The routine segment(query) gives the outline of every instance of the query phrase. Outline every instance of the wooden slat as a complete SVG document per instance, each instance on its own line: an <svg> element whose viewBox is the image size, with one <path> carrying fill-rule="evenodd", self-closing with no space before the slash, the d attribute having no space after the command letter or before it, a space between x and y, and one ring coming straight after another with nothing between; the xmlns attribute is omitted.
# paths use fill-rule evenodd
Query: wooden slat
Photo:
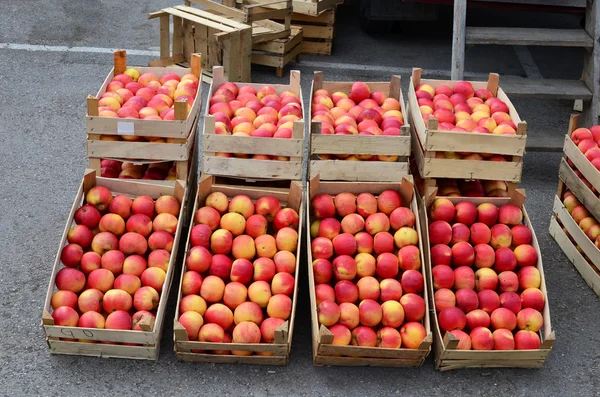
<svg viewBox="0 0 600 397"><path fill-rule="evenodd" d="M311 154L361 154L382 155L409 156L411 151L410 142L410 137L406 136L364 136L324 135L314 132L311 136Z"/></svg>
<svg viewBox="0 0 600 397"><path fill-rule="evenodd" d="M302 28L303 32L303 36L308 39L314 38L319 39L333 39L334 31L333 26L321 26L307 25L303 25Z"/></svg>
<svg viewBox="0 0 600 397"><path fill-rule="evenodd" d="M438 130L436 131L429 131L424 149L428 151L472 152L479 153L489 153L506 155L521 156L525 154L526 141L527 135L506 135L475 133L468 133L445 131Z"/></svg>
<svg viewBox="0 0 600 397"><path fill-rule="evenodd" d="M331 55L332 49L332 43L326 42L321 42L303 41L302 46L302 53L305 54L327 55Z"/></svg>
<svg viewBox="0 0 600 397"><path fill-rule="evenodd" d="M304 143L303 139L287 139L246 137L226 135L208 134L204 136L204 150L211 152L227 152L234 151L235 153L254 154L261 154L283 156L301 156L304 149Z"/></svg>
<svg viewBox="0 0 600 397"><path fill-rule="evenodd" d="M251 82L251 70L252 48L252 28L248 27L247 29L242 29L240 32L240 44L239 51L235 54L239 56L240 68L239 80L229 80L234 81Z"/></svg>
<svg viewBox="0 0 600 397"><path fill-rule="evenodd" d="M324 24L333 25L335 21L335 14L336 8L330 8L317 15L313 16L311 15L307 15L296 12L292 13L292 23L297 22L307 22L317 24Z"/></svg>
<svg viewBox="0 0 600 397"><path fill-rule="evenodd" d="M550 29L538 28L484 27L467 27L466 32L466 44L473 44L512 45L537 46L570 47L592 48L595 45L593 39L582 29Z"/></svg>
<svg viewBox="0 0 600 397"><path fill-rule="evenodd" d="M55 340L47 340L51 354L62 354L97 357L110 358L147 359L145 360L157 360L159 356L159 351L158 347L112 345L108 344L95 344L79 342L74 342Z"/></svg>
<svg viewBox="0 0 600 397"><path fill-rule="evenodd" d="M464 71L465 38L467 1L465 0L454 0L454 7L453 37L452 48L451 73L451 80L462 80Z"/></svg>
<svg viewBox="0 0 600 397"><path fill-rule="evenodd" d="M590 36L596 44L590 51L583 52L583 67L582 80L591 93L591 97L588 101L583 100L582 108L581 121L583 125L588 126L597 124L598 118L600 99L600 86L598 82L600 79L600 49L597 44L600 40L600 5L595 1L586 1L585 24L585 30Z"/></svg>
<svg viewBox="0 0 600 397"><path fill-rule="evenodd" d="M554 99L580 99L589 100L592 96L590 91L582 81L578 80L568 80L546 79L538 80L511 76L503 77L502 87L507 94L518 97L536 97Z"/></svg>
<svg viewBox="0 0 600 397"><path fill-rule="evenodd" d="M163 9L163 11L175 16L183 18L198 24L201 24L219 31L224 32L232 32L236 30L236 29L226 25L216 22L212 21L209 19L204 18L170 7Z"/></svg>
<svg viewBox="0 0 600 397"><path fill-rule="evenodd" d="M401 178L410 174L410 168L408 162L384 162L378 161L373 164L369 164L369 167L365 167L365 162L357 161L333 160L310 160L310 177L314 177L320 175L323 180L369 181L386 182L398 181Z"/></svg>
<svg viewBox="0 0 600 397"><path fill-rule="evenodd" d="M236 21L241 22L246 21L246 13L238 9L217 3L211 0L189 0L193 3L206 7L212 11L216 11Z"/></svg>
<svg viewBox="0 0 600 397"><path fill-rule="evenodd" d="M172 55L176 55L183 54L183 32L182 28L183 22L182 18L173 16L173 26L172 49Z"/></svg>
<svg viewBox="0 0 600 397"><path fill-rule="evenodd" d="M204 158L202 171L208 174L215 175L256 178L302 180L302 161L288 161L263 160L213 157L204 157Z"/></svg>
<svg viewBox="0 0 600 397"><path fill-rule="evenodd" d="M267 356L244 356L226 355L204 354L176 352L177 357L183 361L198 362L229 364L273 365L287 365L287 357Z"/></svg>
<svg viewBox="0 0 600 397"><path fill-rule="evenodd" d="M170 19L169 15L165 15L160 17L160 57L165 58L169 57L171 53L170 50L169 24L169 19Z"/></svg>
<svg viewBox="0 0 600 397"><path fill-rule="evenodd" d="M107 157L112 158L136 158L154 160L166 160L174 161L187 160L189 153L189 148L187 144L161 143L138 142L105 141L99 140L87 140L87 152L89 156L103 158Z"/></svg>
<svg viewBox="0 0 600 397"><path fill-rule="evenodd" d="M226 17L220 16L219 15L187 6L175 6L174 9L185 12L191 15L200 17L200 18L215 22L224 26L233 29L229 30L215 28L222 31L231 31L240 29L244 29L249 26Z"/></svg>

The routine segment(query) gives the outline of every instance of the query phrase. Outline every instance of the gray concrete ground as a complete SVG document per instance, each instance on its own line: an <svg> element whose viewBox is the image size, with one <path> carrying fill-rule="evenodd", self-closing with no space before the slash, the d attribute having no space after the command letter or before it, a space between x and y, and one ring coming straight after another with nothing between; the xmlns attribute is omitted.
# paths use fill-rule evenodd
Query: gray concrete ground
<svg viewBox="0 0 600 397"><path fill-rule="evenodd" d="M68 356L50 356L39 323L52 263L66 218L86 164L84 122L85 96L96 91L112 64L110 53L97 53L108 47L155 51L158 40L158 22L146 20L145 14L173 2L154 0L141 2L51 0L43 3L27 0L18 2L3 2L0 29L0 85L4 89L0 99L0 247L0 364L0 395L189 395L193 394L274 396L287 395L407 395L424 396L470 395L587 396L600 395L600 302L547 233L557 181L558 153L536 152L525 155L523 186L528 192L527 206L542 249L553 324L558 339L548 360L541 370L481 369L436 373L430 357L421 369L345 368L318 368L312 366L307 284L303 274L291 360L289 367L266 367L181 363L173 354L172 331L175 297L172 293L158 363ZM368 36L359 29L355 10L343 8L337 24L333 57L304 56L301 64L291 66L303 71L303 89L307 96L313 70L324 70L328 80L388 79L392 72L402 74L406 90L409 68L417 65L442 77L449 67L451 50L448 23L426 25L436 31L424 33L417 25L382 36ZM561 146L572 103L568 101L515 100L515 105L530 127L530 142L538 146ZM477 48L467 50L467 71L479 73L496 72L525 75L512 47ZM547 77L579 77L581 53L547 48L530 51L542 74ZM82 53L59 51L29 51L15 48L25 44L34 45L94 47ZM270 68L254 68L253 81L277 82ZM131 56L130 64L145 64L151 57ZM567 17L558 21L571 27L578 19Z"/></svg>

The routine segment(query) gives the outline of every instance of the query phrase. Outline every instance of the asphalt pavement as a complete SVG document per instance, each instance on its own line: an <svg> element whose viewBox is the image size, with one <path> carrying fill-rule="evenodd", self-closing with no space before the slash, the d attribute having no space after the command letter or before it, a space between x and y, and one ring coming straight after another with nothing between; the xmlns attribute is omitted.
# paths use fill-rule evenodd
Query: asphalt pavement
<svg viewBox="0 0 600 397"><path fill-rule="evenodd" d="M523 186L527 192L527 209L532 220L542 252L553 328L558 339L545 365L539 370L499 369L471 369L442 373L435 371L430 357L420 369L313 367L306 276L303 272L290 365L285 367L203 364L178 362L173 352L172 321L176 296L172 293L158 362L49 355L39 322L52 266L64 225L86 164L84 117L86 94L95 93L112 65L111 47L156 52L158 43L158 22L146 20L146 13L177 2L153 0L142 2L49 0L43 3L25 0L18 2L2 2L2 22L0 28L0 176L0 297L0 395L169 395L338 396L387 395L420 396L470 395L475 396L600 396L600 302L547 233L556 188L560 153L531 151L524 158ZM307 101L312 71L323 70L327 80L388 80L391 73L401 74L405 93L411 67L420 66L437 78L448 78L452 43L447 21L399 28L386 35L368 35L360 30L356 9L341 8L332 57L303 56L300 64L289 65L303 73L302 86ZM529 145L545 148L561 146L573 102L567 101L514 100L516 108L529 125ZM474 76L483 76L490 71L520 75L526 74L512 47L475 48L467 49L467 70ZM542 75L557 78L579 78L582 54L563 49L545 48L530 51ZM257 67L253 69L253 82L278 83L271 68ZM550 14L548 21L569 26L579 23L576 16L558 20ZM129 56L130 64L145 65L153 56Z"/></svg>

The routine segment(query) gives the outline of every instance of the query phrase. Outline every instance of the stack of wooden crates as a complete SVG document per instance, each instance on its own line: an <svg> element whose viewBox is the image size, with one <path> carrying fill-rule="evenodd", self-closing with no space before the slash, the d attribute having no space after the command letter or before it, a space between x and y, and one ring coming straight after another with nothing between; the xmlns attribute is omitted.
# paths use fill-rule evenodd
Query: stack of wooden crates
<svg viewBox="0 0 600 397"><path fill-rule="evenodd" d="M87 137L87 153L90 166L85 172L66 223L52 269L42 316L42 325L49 350L52 354L64 354L86 356L157 360L159 356L161 338L166 319L167 303L170 288L176 271L179 243L191 217L189 199L196 190L198 181L197 125L200 117L202 92L200 83L194 100L190 103L176 101L174 108L174 120L159 120L107 117L99 113L98 103L100 97L109 91L108 87L113 78L128 69L125 51L115 51L114 56L114 67L109 73L96 95L88 96L85 122ZM176 196L181 205L169 259L159 301L156 308L155 318L138 322L139 330L103 329L63 325L56 322L53 316L53 297L56 290L55 285L59 272L65 269L61 253L69 241L68 236L74 222L76 212L86 201L86 194L95 186L107 187L114 195L121 194L130 197L148 196L155 200L162 195ZM119 161L135 167L144 164L174 162L175 179L151 180L140 175L125 177L103 176L102 159ZM200 79L201 63L199 54L191 54L190 68L174 67L133 67L142 74L153 73L159 78L167 74L175 74L181 77L190 73Z"/></svg>
<svg viewBox="0 0 600 397"><path fill-rule="evenodd" d="M369 193L377 196L386 190L393 190L398 192L402 198L402 205L411 209L416 218L416 229L422 242L418 214L417 201L412 177L409 172L410 141L408 119L399 76L392 76L389 82L365 82L371 92L381 91L388 97L398 100L405 124L401 128L400 136L376 136L323 134L321 121L313 121L310 126L309 164L306 200L306 230L311 230L316 219L311 203L316 196L322 194L333 196L347 192L354 194ZM401 348L372 348L353 346L339 346L334 343L334 334L326 327L319 324L317 308L318 304L317 294L315 288L318 283L312 265L313 259L311 236L307 233L306 239L308 266L313 354L314 365L406 367L420 367L431 350L432 338L429 322L429 312L427 308L423 324L427 332L417 349ZM315 106L313 99L319 96L319 92L351 94L353 82L326 81L322 72L315 72L310 93L311 115ZM423 247L419 245L420 261L424 262ZM426 289L423 298L428 306Z"/></svg>
<svg viewBox="0 0 600 397"><path fill-rule="evenodd" d="M292 25L302 29L303 34L301 54L331 55L334 35L334 26L337 6L344 2L342 0L294 0L293 3Z"/></svg>
<svg viewBox="0 0 600 397"><path fill-rule="evenodd" d="M568 133L565 137L563 156L559 169L559 182L557 194L554 201L553 214L551 218L549 232L592 290L600 297L600 250L592 238L596 236L589 232L585 232L581 217L592 217L596 220L600 219L600 200L597 193L600 188L600 173L572 139L571 135L577 128L579 115L572 115L570 120ZM581 203L578 213L577 215L574 207L566 200L568 191L578 200L570 200Z"/></svg>
<svg viewBox="0 0 600 397"><path fill-rule="evenodd" d="M214 192L220 192L226 195L229 200L238 195L248 196L254 201L262 197L269 196L276 198L283 207L292 208L298 213L300 226L304 223L304 197L302 179L304 143L304 117L294 121L291 138L268 138L253 136L225 135L217 133L215 116L210 115L210 104L203 114L204 124L202 174L192 204L194 213L204 205L208 195ZM185 361L223 363L236 364L285 365L289 362L294 326L296 305L298 298L298 282L300 270L301 244L303 229L299 226L297 248L295 252L295 280L290 317L275 332L273 343L213 343L190 340L185 329L180 322L180 303L183 296L181 289L178 294L174 326L174 349L178 358ZM265 87L264 83L251 83L227 79L222 66L215 66L212 71L212 81L208 95L208 102L222 85L229 82L234 83L240 88L244 86L258 91ZM302 95L300 81L300 72L291 70L289 83L268 85L279 95L286 92L295 94L302 104ZM193 225L190 225L190 231L184 246L186 254L184 258L180 288L183 283L183 277L187 270L187 257L191 244L191 232ZM231 355L211 354L224 350L237 352Z"/></svg>
<svg viewBox="0 0 600 397"><path fill-rule="evenodd" d="M540 368L550 353L555 339L551 323L541 255L532 225L524 206L525 192L517 187L521 180L523 158L526 144L526 123L522 121L507 95L499 85L499 76L491 72L487 82L470 82L475 91L484 89L507 104L509 117L516 127L516 134L512 135L464 132L439 128L441 123L430 114L426 122L421 112L417 91L422 84L436 90L444 85L453 90L458 81L421 79L422 69L414 68L409 87L408 102L412 144L412 163L423 199L420 206L422 234L425 239L423 245L427 250L425 268L430 296L434 297L435 289L433 283L432 268L438 264L433 263L429 248L429 217L432 204L439 198L449 199L453 204L466 201L478 205L486 203L499 207L509 203L519 206L523 214L524 223L532 232L532 245L538 253L537 268L541 276L541 290L544 295L546 303L543 310L544 326L540 331L541 347L535 350L515 351L462 351L457 349L458 339L440 328L437 313L432 310L432 327L436 368L443 371L464 368L499 367ZM506 192L490 197L485 197L472 191L466 194L445 188L450 179L458 181L477 182L496 181L506 188ZM492 155L498 155L494 162Z"/></svg>

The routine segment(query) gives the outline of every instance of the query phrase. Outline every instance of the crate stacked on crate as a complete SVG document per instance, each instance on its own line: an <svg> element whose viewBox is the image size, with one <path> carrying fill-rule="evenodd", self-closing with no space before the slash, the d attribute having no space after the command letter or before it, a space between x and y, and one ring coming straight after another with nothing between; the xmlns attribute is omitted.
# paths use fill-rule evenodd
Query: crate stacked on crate
<svg viewBox="0 0 600 397"><path fill-rule="evenodd" d="M118 179L98 178L96 170L87 169L68 217L53 267L42 316L42 325L50 352L54 354L63 354L140 359L158 359L161 339L170 287L175 270L177 253L185 219L190 218L185 181L178 180L171 186Z"/></svg>
<svg viewBox="0 0 600 397"><path fill-rule="evenodd" d="M297 299L300 255L304 214L302 186L301 181L291 181L286 188L280 188L219 184L214 176L202 175L193 208L193 223L188 236L175 317L174 334L175 351L178 358L187 361L273 365L285 365L289 362Z"/></svg>
<svg viewBox="0 0 600 397"><path fill-rule="evenodd" d="M417 367L422 365L431 348L432 336L430 331L428 290L422 268L424 261L423 240L415 192L410 175L398 182L339 182L321 181L318 176L309 180L306 197L307 231L308 265L314 365Z"/></svg>
<svg viewBox="0 0 600 397"><path fill-rule="evenodd" d="M290 71L290 83L271 85L233 82L225 79L222 67L214 67L213 72L213 80L209 93L209 100L204 117L203 145L204 149L202 171L207 174L216 176L270 180L302 180L304 143L304 129L302 96L300 82L300 71Z"/></svg>
<svg viewBox="0 0 600 397"><path fill-rule="evenodd" d="M311 178L319 174L321 180L388 182L400 180L409 173L410 140L407 114L401 89L400 76L392 76L390 82L343 82L323 81L323 72L315 72L311 92L311 114L309 160L309 174Z"/></svg>
<svg viewBox="0 0 600 397"><path fill-rule="evenodd" d="M252 26L252 50L251 63L274 67L277 77L282 77L284 67L298 56L301 50L302 30L297 27L291 27L292 0L268 1L269 8L263 7L261 2L253 4L238 4L234 1L224 1L222 5L211 0L192 0L187 3L194 3L206 8L208 12ZM250 81L249 78L237 78L230 76L231 81ZM281 24L273 20L282 20Z"/></svg>
<svg viewBox="0 0 600 397"><path fill-rule="evenodd" d="M170 67L166 68L150 67L127 67L125 51L116 51L114 55L114 67L95 96L88 96L86 121L88 165L97 171L99 177L141 180L148 180L173 186L176 179L186 181L193 189L197 180L197 170L198 154L196 137L201 105L200 56L196 54L192 57L192 68Z"/></svg>
<svg viewBox="0 0 600 397"><path fill-rule="evenodd" d="M577 128L579 115L572 115L568 133L565 138L564 155L560 163L558 191L554 201L553 214L550 223L550 233L587 283L598 296L600 295L600 228L598 221L600 217L600 200L597 195L600 184L600 151L597 143L600 142L600 127L596 125L590 128Z"/></svg>
<svg viewBox="0 0 600 397"><path fill-rule="evenodd" d="M467 192L466 196L510 196L521 180L522 162L526 144L526 123L522 121L510 100L499 85L499 75L491 73L487 82L474 82L421 79L421 69L415 68L411 80L408 97L414 163L419 175L422 195L428 187L439 187L445 191L454 195ZM459 185L467 181L482 181L467 183L462 190ZM444 179L457 179L460 183L444 181Z"/></svg>
<svg viewBox="0 0 600 397"><path fill-rule="evenodd" d="M425 270L429 292L436 368L442 371L463 368L484 368L501 367L540 368L550 353L555 337L551 324L549 305L540 250L531 222L524 207L525 195L523 190L516 189L510 197L491 198L437 197L437 188L429 188L420 207L423 243L427 250Z"/></svg>
<svg viewBox="0 0 600 397"><path fill-rule="evenodd" d="M86 119L87 146L90 168L86 170L63 233L54 264L42 317L42 324L50 353L143 359L158 359L168 295L174 273L179 243L183 228L189 220L188 192L197 188L197 167L196 132L201 106L200 57L192 54L191 68L128 67L125 51L115 51L114 67L104 81L96 96L88 96L88 109Z"/></svg>
<svg viewBox="0 0 600 397"><path fill-rule="evenodd" d="M301 53L304 54L331 55L334 36L334 29L336 10L337 5L341 3L340 1L331 0L327 1L313 1L309 2L301 1L293 1L294 12L292 15L292 25L302 28L303 35Z"/></svg>
<svg viewBox="0 0 600 397"><path fill-rule="evenodd" d="M192 54L199 52L202 56L202 70L209 79L213 66L222 65L228 78L234 81L250 81L251 71L252 26L221 15L185 5L164 8L149 14L149 19L160 18L160 59L150 62L150 66L158 66L162 67L176 64L186 66L191 63Z"/></svg>

